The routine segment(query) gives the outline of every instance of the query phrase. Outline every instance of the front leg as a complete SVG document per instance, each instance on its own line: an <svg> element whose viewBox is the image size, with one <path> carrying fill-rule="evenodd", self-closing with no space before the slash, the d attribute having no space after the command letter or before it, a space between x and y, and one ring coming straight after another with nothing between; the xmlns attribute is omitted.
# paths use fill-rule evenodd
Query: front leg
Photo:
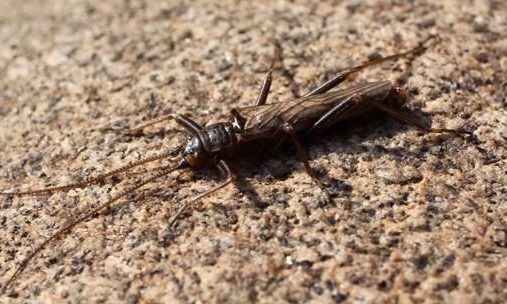
<svg viewBox="0 0 507 304"><path fill-rule="evenodd" d="M141 133L144 129L155 124L169 120L173 119L179 124L191 135L196 135L198 131L199 131L203 128L201 125L185 115L181 114L176 114L170 113L172 114L165 115L154 119L129 129L123 133L130 135L137 135Z"/></svg>

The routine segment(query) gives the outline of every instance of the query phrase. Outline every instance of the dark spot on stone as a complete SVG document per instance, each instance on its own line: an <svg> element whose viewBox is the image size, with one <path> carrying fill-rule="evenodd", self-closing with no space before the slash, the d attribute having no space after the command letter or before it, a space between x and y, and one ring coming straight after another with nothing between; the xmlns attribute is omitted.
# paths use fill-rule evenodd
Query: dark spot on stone
<svg viewBox="0 0 507 304"><path fill-rule="evenodd" d="M419 88L415 87L410 87L408 90L408 96L416 96L420 94L420 92Z"/></svg>
<svg viewBox="0 0 507 304"><path fill-rule="evenodd" d="M480 53L479 53L474 56L477 61L481 63L487 63L489 61L489 57L487 53L482 52Z"/></svg>
<svg viewBox="0 0 507 304"><path fill-rule="evenodd" d="M426 200L431 203L435 201L436 196L434 194L430 193L429 192L426 196Z"/></svg>
<svg viewBox="0 0 507 304"><path fill-rule="evenodd" d="M259 238L264 241L266 241L270 240L273 236L274 233L273 232L271 229L262 229L261 234L260 232Z"/></svg>
<svg viewBox="0 0 507 304"><path fill-rule="evenodd" d="M341 180L336 179L331 177L325 176L323 180L327 187L326 188L331 196L334 197L349 197L351 192L352 192L352 186L346 182Z"/></svg>
<svg viewBox="0 0 507 304"><path fill-rule="evenodd" d="M403 202L407 202L409 194L409 192L404 192L401 199Z"/></svg>
<svg viewBox="0 0 507 304"><path fill-rule="evenodd" d="M459 281L456 275L451 275L446 281L441 283L437 284L436 289L439 290L446 289L444 290L451 291L455 289L459 286Z"/></svg>
<svg viewBox="0 0 507 304"><path fill-rule="evenodd" d="M249 291L248 295L248 299L252 302L257 302L258 296L258 292L254 289L256 288L251 288Z"/></svg>
<svg viewBox="0 0 507 304"><path fill-rule="evenodd" d="M340 303L346 300L348 296L339 292L335 293L334 293L332 297L335 302L336 303Z"/></svg>
<svg viewBox="0 0 507 304"><path fill-rule="evenodd" d="M270 206L270 203L263 201L259 199L254 199L253 202L254 207L262 210L265 209Z"/></svg>
<svg viewBox="0 0 507 304"><path fill-rule="evenodd" d="M197 284L200 284L201 282L200 275L199 277L198 273L194 272L192 272L191 277L192 281Z"/></svg>
<svg viewBox="0 0 507 304"><path fill-rule="evenodd" d="M289 247L289 241L284 237L279 237L278 240L280 245L284 247Z"/></svg>
<svg viewBox="0 0 507 304"><path fill-rule="evenodd" d="M417 24L418 27L423 29L427 29L435 26L436 24L436 20L433 18L429 18L431 19L424 20L418 23Z"/></svg>
<svg viewBox="0 0 507 304"><path fill-rule="evenodd" d="M298 262L299 266L301 266L304 271L310 270L313 265L313 262L306 260L302 260L304 261Z"/></svg>
<svg viewBox="0 0 507 304"><path fill-rule="evenodd" d="M442 264L442 267L448 268L454 265L455 257L455 256L451 254L451 255L446 256L442 261L441 266Z"/></svg>
<svg viewBox="0 0 507 304"><path fill-rule="evenodd" d="M379 284L378 282L377 288L381 291L388 291L390 289L390 285L391 285L388 281L384 280L382 280Z"/></svg>
<svg viewBox="0 0 507 304"><path fill-rule="evenodd" d="M346 8L349 13L350 14L352 15L356 13L360 7L361 6L361 2L360 1L354 2L356 1L352 2L351 2L346 5Z"/></svg>
<svg viewBox="0 0 507 304"><path fill-rule="evenodd" d="M11 290L7 295L8 297L13 298L17 298L19 297L19 293L15 291Z"/></svg>
<svg viewBox="0 0 507 304"><path fill-rule="evenodd" d="M166 247L170 246L173 242L176 236L173 231L168 231L168 232L164 234L161 241L160 240L160 245L164 247Z"/></svg>
<svg viewBox="0 0 507 304"><path fill-rule="evenodd" d="M399 236L389 236L387 243L388 246L390 247L394 247L398 245L400 241L400 240Z"/></svg>
<svg viewBox="0 0 507 304"><path fill-rule="evenodd" d="M492 239L495 245L502 248L507 248L507 229L503 230L504 229L498 229L492 237Z"/></svg>
<svg viewBox="0 0 507 304"><path fill-rule="evenodd" d="M415 257L412 261L415 266L420 270L424 269L429 263L429 261L428 257L424 255L420 255L420 256Z"/></svg>
<svg viewBox="0 0 507 304"><path fill-rule="evenodd" d="M375 245L379 245L380 241L380 239L378 235L371 235L370 238L370 242Z"/></svg>
<svg viewBox="0 0 507 304"><path fill-rule="evenodd" d="M217 261L217 257L212 256L208 256L204 258L203 264L207 266L212 266L216 265Z"/></svg>
<svg viewBox="0 0 507 304"><path fill-rule="evenodd" d="M481 274L477 273L472 273L470 276L474 288L478 293L482 293L483 289L484 282L485 282L484 278Z"/></svg>
<svg viewBox="0 0 507 304"><path fill-rule="evenodd" d="M327 216L326 219L326 223L329 225L335 225L337 222L334 216Z"/></svg>
<svg viewBox="0 0 507 304"><path fill-rule="evenodd" d="M383 57L380 53L376 52L372 52L374 53L371 53L367 56L368 60L374 60L381 59Z"/></svg>
<svg viewBox="0 0 507 304"><path fill-rule="evenodd" d="M238 223L238 216L233 212L227 212L226 215L226 223L230 225L233 225Z"/></svg>
<svg viewBox="0 0 507 304"><path fill-rule="evenodd" d="M410 293L413 293L415 290L420 284L420 282L416 281L404 281L403 286L404 284L405 289Z"/></svg>
<svg viewBox="0 0 507 304"><path fill-rule="evenodd" d="M474 32L479 33L489 33L490 31L489 27L487 23L483 23L479 24L480 23L475 23L473 26L473 28Z"/></svg>
<svg viewBox="0 0 507 304"><path fill-rule="evenodd" d="M317 283L316 283L312 286L312 290L318 295L322 295L323 291L323 288Z"/></svg>

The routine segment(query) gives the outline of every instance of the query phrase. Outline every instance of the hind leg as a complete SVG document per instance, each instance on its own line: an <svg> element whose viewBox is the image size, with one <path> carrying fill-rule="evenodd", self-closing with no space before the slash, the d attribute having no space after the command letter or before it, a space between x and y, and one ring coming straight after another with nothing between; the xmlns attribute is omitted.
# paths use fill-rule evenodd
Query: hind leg
<svg viewBox="0 0 507 304"><path fill-rule="evenodd" d="M389 89L388 95L384 98L377 98L366 95L356 95L348 97L336 105L323 115L306 133L309 134L323 131L341 121L355 117L363 112L363 109L375 108L404 123L417 128L422 131L430 133L442 133L465 134L471 135L472 133L464 130L460 130L443 128L432 128L427 126L415 115L407 110L401 108L402 101L404 100L405 92L400 88L395 87Z"/></svg>
<svg viewBox="0 0 507 304"><path fill-rule="evenodd" d="M472 135L472 133L468 131L464 130L443 128L433 128L429 127L417 117L412 113L407 110L395 107L387 103L380 101L375 100L371 100L371 104L377 109L402 122L417 128L422 131L430 133L444 133L463 134ZM402 100L404 98L405 94L404 90L400 88L396 87L391 92L391 96L398 100Z"/></svg>

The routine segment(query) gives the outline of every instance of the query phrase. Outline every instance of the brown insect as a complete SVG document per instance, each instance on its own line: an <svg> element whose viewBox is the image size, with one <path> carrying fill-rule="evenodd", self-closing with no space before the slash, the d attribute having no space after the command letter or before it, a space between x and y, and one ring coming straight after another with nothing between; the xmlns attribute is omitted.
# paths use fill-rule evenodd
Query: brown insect
<svg viewBox="0 0 507 304"><path fill-rule="evenodd" d="M46 195L55 192L85 187L102 181L109 177L153 161L169 158L174 161L171 165L157 168L157 173L123 190L104 203L90 210L64 226L43 242L20 263L3 287L2 292L7 289L35 256L51 242L69 233L76 225L97 215L117 201L146 185L176 170L195 169L205 166L214 166L227 178L215 187L182 204L170 221L170 226L195 202L233 182L235 177L227 162L228 157L235 154L243 143L261 140L270 140L276 145L289 137L295 146L299 160L303 163L306 172L318 186L325 190L317 178L308 162L308 156L299 139L300 135L313 135L347 119L354 118L372 109L379 110L405 123L427 132L442 133L446 132L459 134L468 132L462 130L429 128L411 113L400 108L405 102L403 90L384 80L355 85L348 88L330 91L353 74L371 66L392 60L417 54L425 50L425 44L433 35L411 50L367 62L357 66L345 69L329 80L320 85L300 98L284 102L266 104L271 82L272 66L265 76L254 104L248 107L233 109L229 121L203 126L183 114L168 114L131 129L127 133L137 133L149 126L168 120L173 119L185 129L190 135L181 145L160 155L140 160L98 176L87 179L83 182L61 186L21 192L2 192L1 195Z"/></svg>

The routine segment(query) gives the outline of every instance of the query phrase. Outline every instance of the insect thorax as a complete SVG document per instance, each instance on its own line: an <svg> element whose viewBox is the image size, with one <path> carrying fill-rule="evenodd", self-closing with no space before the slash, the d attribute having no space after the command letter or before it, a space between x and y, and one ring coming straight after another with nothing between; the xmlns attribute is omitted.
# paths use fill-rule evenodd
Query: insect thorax
<svg viewBox="0 0 507 304"><path fill-rule="evenodd" d="M206 152L215 154L221 152L228 150L234 146L237 142L235 132L233 126L229 123L219 123L207 126L199 133L199 137L201 141Z"/></svg>

